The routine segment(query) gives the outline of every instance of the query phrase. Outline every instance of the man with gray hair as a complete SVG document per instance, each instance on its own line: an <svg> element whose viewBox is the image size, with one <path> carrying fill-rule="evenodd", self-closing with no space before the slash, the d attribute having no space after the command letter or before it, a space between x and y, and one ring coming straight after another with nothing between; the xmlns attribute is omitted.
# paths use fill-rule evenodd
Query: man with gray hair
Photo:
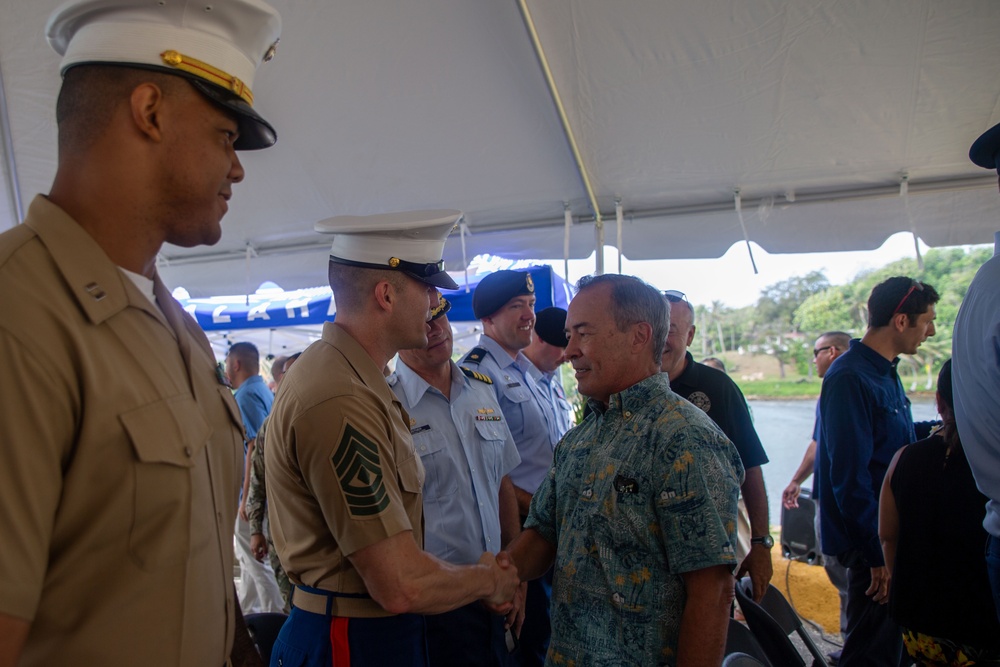
<svg viewBox="0 0 1000 667"><path fill-rule="evenodd" d="M716 425L701 411L671 391L667 377L660 373L660 359L669 324L669 310L660 292L636 278L617 274L583 278L568 311L566 356L574 368L581 394L590 397L591 414L561 440L551 469L534 496L524 530L508 549L522 579L537 577L555 562L552 604L552 637L546 664L718 665L722 660L733 593L734 545L737 496L744 472L738 452Z"/></svg>

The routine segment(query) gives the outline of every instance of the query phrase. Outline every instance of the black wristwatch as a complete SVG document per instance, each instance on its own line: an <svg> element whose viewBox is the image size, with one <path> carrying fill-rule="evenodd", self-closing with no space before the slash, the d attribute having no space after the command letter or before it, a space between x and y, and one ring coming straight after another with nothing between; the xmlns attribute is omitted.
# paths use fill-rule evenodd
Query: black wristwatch
<svg viewBox="0 0 1000 667"><path fill-rule="evenodd" d="M771 549L774 545L774 541L770 534L758 537L754 537L750 540L751 544L759 544L763 546L768 549Z"/></svg>

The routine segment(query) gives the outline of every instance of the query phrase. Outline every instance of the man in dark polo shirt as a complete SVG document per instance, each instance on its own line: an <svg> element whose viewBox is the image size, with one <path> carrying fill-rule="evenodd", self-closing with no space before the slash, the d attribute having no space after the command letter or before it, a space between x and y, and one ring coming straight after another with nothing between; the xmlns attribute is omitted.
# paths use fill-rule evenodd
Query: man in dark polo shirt
<svg viewBox="0 0 1000 667"><path fill-rule="evenodd" d="M671 389L704 411L720 428L733 443L740 454L746 475L741 488L741 505L745 504L745 511L749 518L749 540L746 540L746 520L741 516L737 549L737 557L740 562L737 578L749 573L753 586L755 600L760 600L766 591L773 572L770 550L774 543L770 535L768 505L761 467L768 459L753 425L745 399L739 389L727 374L695 361L686 348L691 344L696 329L693 323L694 311L683 293L671 289L663 293L670 305L670 326L662 360L661 372L668 374Z"/></svg>

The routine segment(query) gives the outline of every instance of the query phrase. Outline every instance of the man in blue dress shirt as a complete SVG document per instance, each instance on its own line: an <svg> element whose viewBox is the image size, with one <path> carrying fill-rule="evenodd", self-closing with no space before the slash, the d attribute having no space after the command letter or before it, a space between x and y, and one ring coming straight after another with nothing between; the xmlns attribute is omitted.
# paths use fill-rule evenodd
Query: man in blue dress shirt
<svg viewBox="0 0 1000 667"><path fill-rule="evenodd" d="M244 448L244 470L239 509L234 534L234 541L237 557L240 563L240 583L238 589L238 595L243 613L282 612L284 608L284 600L278 587L274 572L269 563L258 561L250 547L251 532L246 510L250 479L250 464L255 449L257 434L273 405L273 394L259 373L259 352L256 346L249 342L237 342L230 347L225 362L226 375L235 390L234 397L239 408L246 433L246 442Z"/></svg>
<svg viewBox="0 0 1000 667"><path fill-rule="evenodd" d="M495 554L521 531L516 501L508 473L521 461L491 387L491 379L479 373L458 367L452 360L453 342L451 327L447 315L451 303L441 297L429 323L426 347L401 351L395 372L388 381L410 418L410 428L415 448L426 471L423 493L425 550L452 564L476 564L484 550ZM478 602L426 618L429 666L498 667L509 664L503 617L492 614Z"/></svg>
<svg viewBox="0 0 1000 667"><path fill-rule="evenodd" d="M939 297L934 288L907 277L892 277L874 287L868 301L869 323L863 339L851 341L849 350L834 361L823 381L820 403L820 433L816 473L820 492L822 553L835 555L848 570L847 635L840 662L841 666L904 664L900 631L887 615L889 576L884 562L878 532L878 499L885 472L896 450L916 440L909 402L897 373L898 354L914 354L922 342L934 334L935 305Z"/></svg>

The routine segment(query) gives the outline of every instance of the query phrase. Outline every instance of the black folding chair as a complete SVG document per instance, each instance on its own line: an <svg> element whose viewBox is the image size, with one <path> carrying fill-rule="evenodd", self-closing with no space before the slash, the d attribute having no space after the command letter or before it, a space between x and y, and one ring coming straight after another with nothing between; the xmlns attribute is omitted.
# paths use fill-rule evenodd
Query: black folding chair
<svg viewBox="0 0 1000 667"><path fill-rule="evenodd" d="M766 667L772 667L765 652L750 629L737 620L730 618L729 623L725 651L727 658L734 655L749 656L758 662L748 664L760 664ZM745 663L732 663L736 665ZM730 664L724 661L724 665Z"/></svg>
<svg viewBox="0 0 1000 667"><path fill-rule="evenodd" d="M284 613L252 613L244 616L244 620L250 635L265 665L269 665L274 643L287 617Z"/></svg>
<svg viewBox="0 0 1000 667"><path fill-rule="evenodd" d="M777 665L781 667L806 667L805 661L780 625L758 604L754 601L741 582L737 582L735 589L736 598L747 622L748 626L767 655L772 665Z"/></svg>
<svg viewBox="0 0 1000 667"><path fill-rule="evenodd" d="M759 604L778 624L786 635L797 633L814 659L814 665L823 666L827 664L827 659L805 628L801 619L787 600L775 586L769 584L767 591ZM752 595L752 584L748 577L737 583L747 594Z"/></svg>

